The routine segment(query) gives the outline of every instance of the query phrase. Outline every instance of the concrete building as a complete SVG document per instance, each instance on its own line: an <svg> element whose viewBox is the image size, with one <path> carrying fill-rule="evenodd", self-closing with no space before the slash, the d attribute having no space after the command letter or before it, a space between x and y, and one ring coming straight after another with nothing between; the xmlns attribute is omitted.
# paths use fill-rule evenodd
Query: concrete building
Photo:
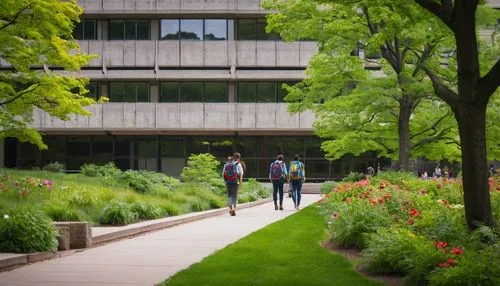
<svg viewBox="0 0 500 286"><path fill-rule="evenodd" d="M283 99L286 94L280 85L300 81L310 58L317 50L316 43L305 41L284 44L277 35L265 33L265 11L261 9L259 0L78 0L85 11L74 32L82 51L99 55L80 74L91 79L91 97L107 96L110 103L88 107L95 116L89 117L75 116L69 121L61 121L39 111L34 114L34 127L44 134L49 151L40 152L30 145L7 139L5 143L5 165L9 167L29 168L56 161L64 163L67 170L78 170L81 165L88 162L105 163L113 160L121 169L145 169L159 171L175 176L180 173L190 154L210 152L222 161L232 152L241 152L246 165L248 177L267 178L269 165L278 153L284 153L287 160L297 153L301 154L307 169L308 178L321 180L341 177L353 170L362 171L371 163L375 166L375 159L371 154L365 157L349 157L333 162L326 161L320 147L320 139L313 135L314 115L310 112L290 115ZM0 67L8 64L0 60Z"/></svg>

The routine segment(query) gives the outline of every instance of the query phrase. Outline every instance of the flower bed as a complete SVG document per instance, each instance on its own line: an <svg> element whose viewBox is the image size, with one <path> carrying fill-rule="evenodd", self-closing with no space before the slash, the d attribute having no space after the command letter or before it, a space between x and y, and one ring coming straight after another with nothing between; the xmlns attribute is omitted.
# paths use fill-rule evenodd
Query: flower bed
<svg viewBox="0 0 500 286"><path fill-rule="evenodd" d="M328 229L331 240L338 244L363 249L359 264L360 268L370 272L388 274L392 273L405 275L409 281L417 284L444 285L500 285L500 241L498 237L498 230L483 226L472 232L468 230L464 215L462 182L448 179L422 180L409 178L408 174L386 173L371 179L337 185L326 195L326 199L322 205L328 220ZM493 213L496 222L500 221L500 185L498 179L490 178L490 190Z"/></svg>

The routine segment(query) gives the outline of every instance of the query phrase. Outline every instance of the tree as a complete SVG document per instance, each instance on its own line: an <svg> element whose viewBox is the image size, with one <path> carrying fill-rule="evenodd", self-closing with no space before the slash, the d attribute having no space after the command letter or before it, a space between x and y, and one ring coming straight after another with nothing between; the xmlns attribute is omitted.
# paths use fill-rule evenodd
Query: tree
<svg viewBox="0 0 500 286"><path fill-rule="evenodd" d="M500 84L500 60L497 55L496 63L489 65L480 64L480 50L481 46L477 39L477 25L476 18L480 0L443 0L439 1L413 0L419 5L445 24L454 35L456 47L456 86L449 84L444 76L442 70L423 65L424 70L432 81L436 94L451 107L458 123L462 152L463 183L465 210L467 221L470 228L474 228L481 224L494 226L492 214L488 181L488 174L486 140L486 120L487 106L490 99L497 90Z"/></svg>
<svg viewBox="0 0 500 286"><path fill-rule="evenodd" d="M308 78L294 89L289 89L289 100L302 102L291 109L297 111L306 108L313 108L319 117L329 117L316 123L315 129L320 136L330 138L323 146L334 159L346 153L360 154L371 149L381 155L399 158L400 169L409 170L409 156L425 155L431 159L443 159L443 154L457 154L458 135L449 111L443 105L433 105L437 100L418 63L427 61L439 47L450 43L450 35L445 28L435 29L431 38L423 32L433 26L416 5L410 8L413 17L393 17L391 11L399 7L391 0L368 1L282 0L267 0L263 7L280 13L268 15L268 30L278 30L285 40L313 39L318 42L319 52L310 62L308 69ZM385 78L364 72L363 62L353 51L360 48L367 54L381 54ZM450 152L425 152L437 146ZM427 111L422 106L433 106L432 113ZM338 103L346 112L339 113ZM315 105L320 101L324 101L325 105ZM426 125L418 123L425 121ZM357 143L348 143L352 140Z"/></svg>
<svg viewBox="0 0 500 286"><path fill-rule="evenodd" d="M0 70L0 138L15 137L24 142L30 142L42 148L46 148L39 133L30 127L34 108L38 108L53 116L67 121L70 114L91 115L84 107L95 102L91 99L85 97L87 80L74 77L66 73L52 71L49 67L55 67L71 72L78 71L82 66L86 65L92 56L80 54L77 42L72 40L72 29L82 11L75 0L62 1L58 0L1 0L0 5L0 58L11 65Z"/></svg>

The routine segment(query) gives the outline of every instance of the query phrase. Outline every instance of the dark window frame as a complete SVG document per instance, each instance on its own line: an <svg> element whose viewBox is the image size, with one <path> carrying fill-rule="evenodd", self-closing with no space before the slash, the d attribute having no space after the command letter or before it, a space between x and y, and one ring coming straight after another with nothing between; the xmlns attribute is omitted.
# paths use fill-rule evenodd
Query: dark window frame
<svg viewBox="0 0 500 286"><path fill-rule="evenodd" d="M231 20L235 20L232 18L163 18L165 19L160 19L159 32L159 40L164 41L229 41L229 21ZM181 33L180 35L181 27L181 20L202 20L202 35L203 39L198 40L192 39L181 39ZM225 30L225 40L207 40L205 36L206 32L206 20L224 20L225 22L226 29ZM177 33L177 39L162 39L162 21L164 21L165 20L176 20L178 28Z"/></svg>
<svg viewBox="0 0 500 286"><path fill-rule="evenodd" d="M141 81L126 82L124 81L115 81L113 82L109 82L108 85L108 97L110 102L132 103L146 103L151 102L151 96L150 92L151 88L149 82ZM113 99L111 92L112 86L114 84L120 84L123 89L123 96L122 101L115 101L111 100ZM146 84L147 88L147 96L148 100L146 101L138 101L137 86L137 84ZM128 85L135 85L135 101L125 101L126 97L126 86Z"/></svg>
<svg viewBox="0 0 500 286"><path fill-rule="evenodd" d="M161 81L160 84L160 91L159 102L164 103L187 103L191 102L192 103L229 103L229 81ZM202 93L201 98L203 99L200 101L182 101L181 92L182 94L181 85L183 83L202 83L201 87ZM225 85L226 91L226 101L206 101L206 83L220 83ZM177 101L162 101L162 92L164 83L175 83L177 87Z"/></svg>
<svg viewBox="0 0 500 286"><path fill-rule="evenodd" d="M97 20L95 19L81 19L79 23L75 23L75 25L73 28L72 36L74 40L97 40L98 36L97 29ZM93 23L93 37L91 38L87 38L85 37L86 33L85 34L86 28L84 27L86 27L85 23L88 23L91 22ZM75 35L74 30L75 32L76 28L77 25L81 25L81 35ZM80 37L74 37L76 36L82 36Z"/></svg>
<svg viewBox="0 0 500 286"><path fill-rule="evenodd" d="M110 41L138 41L151 40L151 19L109 19L108 22L108 33L107 40ZM112 39L111 34L111 22L114 21L120 21L122 22L123 34L123 38L119 39ZM139 39L138 36L138 31L137 29L138 21L146 21L148 24L148 36L144 39ZM135 35L134 39L126 39L126 22L135 22Z"/></svg>

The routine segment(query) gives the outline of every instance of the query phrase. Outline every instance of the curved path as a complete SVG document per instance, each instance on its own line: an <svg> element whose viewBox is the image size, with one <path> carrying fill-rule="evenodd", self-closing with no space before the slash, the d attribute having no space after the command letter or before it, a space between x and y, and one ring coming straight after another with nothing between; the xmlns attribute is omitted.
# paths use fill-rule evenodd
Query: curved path
<svg viewBox="0 0 500 286"><path fill-rule="evenodd" d="M179 271L201 260L214 252L267 225L284 218L296 212L293 208L293 204L290 198L286 198L284 205L285 211L275 211L273 202L238 211L236 217L231 217L227 214L197 221L130 239L112 243L80 252L73 255L25 266L11 271L0 273L0 286L51 285L153 285L162 281ZM303 195L302 207L312 204L320 199L320 195Z"/></svg>

